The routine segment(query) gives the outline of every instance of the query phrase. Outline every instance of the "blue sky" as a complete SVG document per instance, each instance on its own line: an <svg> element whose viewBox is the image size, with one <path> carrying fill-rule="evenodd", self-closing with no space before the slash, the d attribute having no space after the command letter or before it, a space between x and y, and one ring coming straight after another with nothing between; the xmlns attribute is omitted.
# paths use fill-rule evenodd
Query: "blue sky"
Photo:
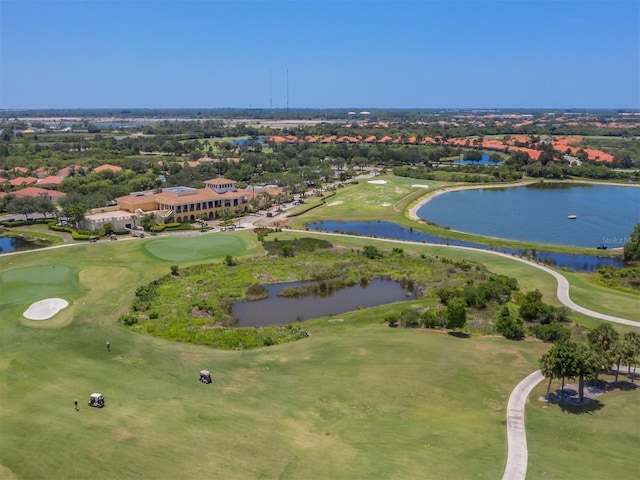
<svg viewBox="0 0 640 480"><path fill-rule="evenodd" d="M213 108L217 107L268 108L271 96L274 109L287 107L287 69L290 108L444 108L522 108L640 108L640 1L510 0L391 1L345 0L322 1L112 0L67 1L0 0L0 108Z"/></svg>

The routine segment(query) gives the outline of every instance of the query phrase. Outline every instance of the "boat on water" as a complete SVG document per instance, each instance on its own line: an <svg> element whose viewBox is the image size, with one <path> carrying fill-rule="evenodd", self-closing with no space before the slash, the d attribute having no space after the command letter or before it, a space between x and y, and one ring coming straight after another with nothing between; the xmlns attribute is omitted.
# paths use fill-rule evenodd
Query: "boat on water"
<svg viewBox="0 0 640 480"><path fill-rule="evenodd" d="M577 215L568 215L568 217L567 218L572 220L577 219Z"/></svg>

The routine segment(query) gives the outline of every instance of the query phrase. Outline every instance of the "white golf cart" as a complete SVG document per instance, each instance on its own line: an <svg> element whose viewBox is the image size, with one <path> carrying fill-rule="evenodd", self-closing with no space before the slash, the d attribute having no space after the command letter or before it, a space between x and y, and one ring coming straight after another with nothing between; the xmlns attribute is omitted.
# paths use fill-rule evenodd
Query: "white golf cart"
<svg viewBox="0 0 640 480"><path fill-rule="evenodd" d="M206 370L201 370L200 372L200 376L199 381L203 383L208 384L212 383L212 378L210 372Z"/></svg>
<svg viewBox="0 0 640 480"><path fill-rule="evenodd" d="M103 395L99 393L95 393L91 394L90 399L88 404L90 407L103 408L105 405L105 401Z"/></svg>

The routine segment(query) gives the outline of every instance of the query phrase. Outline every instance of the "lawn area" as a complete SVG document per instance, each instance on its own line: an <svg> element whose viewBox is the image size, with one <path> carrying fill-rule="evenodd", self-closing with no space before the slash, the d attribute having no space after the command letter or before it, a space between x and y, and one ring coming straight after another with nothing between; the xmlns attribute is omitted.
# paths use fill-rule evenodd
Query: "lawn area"
<svg viewBox="0 0 640 480"><path fill-rule="evenodd" d="M639 478L640 473L640 463L637 459L637 453L640 448L640 391L631 392L617 390L604 394L591 404L590 409L581 412L538 401L546 392L547 382L546 380L532 392L526 413L526 423L529 460L528 479L608 478L625 479ZM561 386L557 380L552 386L552 390ZM635 454L629 451L630 445L635 449ZM630 463L630 454L636 459Z"/></svg>
<svg viewBox="0 0 640 480"><path fill-rule="evenodd" d="M381 176L366 180L360 180L358 184L338 189L335 195L328 198L325 206L311 211L304 215L304 223L331 218L347 221L364 220L397 220L402 216L404 209L412 199L416 199L423 195L427 189L443 185L442 183L426 180L419 180L402 177L390 176ZM371 182L387 182L385 183L369 183Z"/></svg>
<svg viewBox="0 0 640 480"><path fill-rule="evenodd" d="M437 478L497 478L505 462L504 410L511 387L530 370L547 346L537 342L510 342L496 338L462 339L435 332L392 329L382 324L382 318L395 307L389 306L308 322L312 337L295 343L252 351L226 352L164 341L132 333L115 324L96 323L78 314L66 328L32 328L17 320L21 308L3 308L0 378L1 424L0 463L21 478L363 478L422 478L423 471L437 472ZM95 391L105 394L107 407L102 410L87 408L88 395ZM214 384L204 386L197 381L197 372L203 368L213 371ZM91 315L105 315L107 304L97 304ZM80 412L73 411L73 398L79 398ZM111 353L105 350L105 340L111 343ZM30 461L37 451L38 462Z"/></svg>
<svg viewBox="0 0 640 480"><path fill-rule="evenodd" d="M264 254L252 231L197 233L85 244L0 257L0 478L100 478L361 479L493 479L501 477L506 460L505 414L509 393L522 378L538 368L538 359L550 346L534 340L515 342L495 337L461 338L436 331L389 328L382 320L406 306L403 302L304 322L311 336L296 342L253 350L223 351L138 334L118 324L117 319L130 308L136 289L170 272L170 266L210 263L214 269L229 255L242 259ZM530 462L529 478L636 478L640 469L638 392L612 392L601 397L600 408L578 416L536 401L547 386L542 383L532 394L527 413ZM344 220L377 219L399 221L407 204L425 192L418 184L434 187L438 183L378 176L390 182L383 185L365 183L339 190L325 205L304 215L306 222L323 209ZM372 244L387 251L396 245L408 251L483 263L493 272L518 278L522 290L541 289L546 302L557 305L555 281L546 273L507 258L439 246L400 244L381 240L308 233L350 249ZM567 276L576 286L574 301L614 315L637 312L637 297L590 283L589 276ZM30 321L21 316L30 303L51 296L65 298L71 305L50 320ZM107 408L97 410L86 405L91 392L104 393ZM211 370L214 380L210 386L197 382L199 369ZM301 237L300 232L271 233L268 240ZM74 398L79 400L80 412L73 410Z"/></svg>

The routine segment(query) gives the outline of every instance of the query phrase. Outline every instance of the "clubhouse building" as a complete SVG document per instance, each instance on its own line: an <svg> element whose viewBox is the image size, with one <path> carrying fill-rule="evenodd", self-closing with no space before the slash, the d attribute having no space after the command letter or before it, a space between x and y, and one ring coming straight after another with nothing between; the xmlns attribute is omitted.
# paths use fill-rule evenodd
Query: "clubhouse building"
<svg viewBox="0 0 640 480"><path fill-rule="evenodd" d="M158 223L168 223L172 222L189 223L203 218L214 219L227 215L241 215L249 210L252 200L256 198L263 199L275 197L284 191L279 187L252 187L245 189L237 189L234 181L223 178L216 178L205 182L205 188L199 189L181 186L163 188L160 192L136 192L116 199L117 206L94 209L85 216L84 227L90 230L101 228L105 223L112 223L115 229L130 228L137 228L143 215L154 214Z"/></svg>

